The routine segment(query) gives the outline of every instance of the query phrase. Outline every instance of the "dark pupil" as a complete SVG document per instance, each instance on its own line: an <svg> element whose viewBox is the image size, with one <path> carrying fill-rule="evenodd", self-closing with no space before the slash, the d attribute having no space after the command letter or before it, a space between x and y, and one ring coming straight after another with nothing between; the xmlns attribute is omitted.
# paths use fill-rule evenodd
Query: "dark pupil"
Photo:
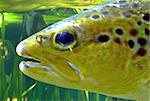
<svg viewBox="0 0 150 101"><path fill-rule="evenodd" d="M56 40L55 38L56 43L60 44L61 43L64 45L68 45L74 41L74 36L68 32L62 32L58 34L57 33Z"/></svg>

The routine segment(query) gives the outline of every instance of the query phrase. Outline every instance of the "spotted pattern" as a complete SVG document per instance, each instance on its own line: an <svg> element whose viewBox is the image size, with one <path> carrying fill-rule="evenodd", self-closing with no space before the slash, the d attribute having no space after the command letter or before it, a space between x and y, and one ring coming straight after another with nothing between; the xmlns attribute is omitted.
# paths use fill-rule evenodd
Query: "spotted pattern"
<svg viewBox="0 0 150 101"><path fill-rule="evenodd" d="M115 38L114 41L115 43L120 44L121 44L121 40L119 38Z"/></svg>
<svg viewBox="0 0 150 101"><path fill-rule="evenodd" d="M131 25L131 29L127 30L122 26L116 27L118 28L114 28L112 27L108 29L112 29L111 33L114 33L111 36L114 43L118 44L119 45L123 45L123 41L130 49L133 49L135 53L135 55L140 56L145 56L147 52L147 49L143 46L146 46L148 42L146 37L147 35L148 37L150 33L149 29L144 27L144 28L142 28L144 26L141 26L145 24L145 22L141 22L143 21L138 19L135 24L137 24L138 27L136 27L132 26L134 27L133 29ZM97 40L97 42L105 43L109 41L107 40L110 40L109 36L105 35L101 35L99 36L98 36L96 40ZM127 40L125 37L127 36L125 35L129 35L129 37L127 37ZM132 37L133 38L129 39L128 38ZM143 36L144 33L146 36ZM141 27L142 29L141 31ZM124 37L125 39L123 39ZM115 36L117 37L114 37ZM140 47L137 47L138 46Z"/></svg>
<svg viewBox="0 0 150 101"><path fill-rule="evenodd" d="M146 54L146 49L142 48L141 48L137 51L137 55L141 56L145 56Z"/></svg>
<svg viewBox="0 0 150 101"><path fill-rule="evenodd" d="M137 42L138 42L139 45L144 46L146 45L147 41L145 38L138 38Z"/></svg>
<svg viewBox="0 0 150 101"><path fill-rule="evenodd" d="M133 36L136 36L138 34L138 30L135 28L134 28L130 30L130 34Z"/></svg>
<svg viewBox="0 0 150 101"><path fill-rule="evenodd" d="M150 35L150 30L147 28L145 28L144 31L146 35Z"/></svg>
<svg viewBox="0 0 150 101"><path fill-rule="evenodd" d="M133 48L135 43L134 42L133 40L129 40L128 43L129 47L132 48Z"/></svg>
<svg viewBox="0 0 150 101"><path fill-rule="evenodd" d="M109 41L109 36L107 35L99 35L97 38L97 42L105 42Z"/></svg>
<svg viewBox="0 0 150 101"><path fill-rule="evenodd" d="M150 14L144 14L143 19L146 21L150 21Z"/></svg>
<svg viewBox="0 0 150 101"><path fill-rule="evenodd" d="M121 35L123 34L123 30L121 28L117 28L116 30L116 34Z"/></svg>
<svg viewBox="0 0 150 101"><path fill-rule="evenodd" d="M142 25L142 22L140 21L137 22L138 25Z"/></svg>
<svg viewBox="0 0 150 101"><path fill-rule="evenodd" d="M136 3L133 3L132 6L132 8L138 8L140 6Z"/></svg>
<svg viewBox="0 0 150 101"><path fill-rule="evenodd" d="M109 41L113 42L118 45L121 45L126 44L124 45L131 49L132 49L135 54L139 56L145 56L147 52L147 48L146 48L149 42L148 41L147 36L149 36L150 35L150 31L148 27L147 29L147 21L149 21L150 19L150 14L146 13L145 15L139 8L140 4L138 3L134 3L129 6L133 9L132 10L129 8L130 9L129 11L125 10L121 13L124 17L124 19L116 19L118 21L114 21L112 25L110 26L106 24L103 24L103 23L98 26L100 27L94 28L96 27L90 28L93 34L95 29L99 29L99 33L97 34L102 34L98 36L96 35L96 42L101 43L106 43ZM101 10L100 15L96 11L95 13L90 15L90 18L92 18L92 20L99 21L101 21L96 19L99 19L103 18L108 21L106 23L113 21L110 19L115 19L114 17L116 17L116 18L121 15L120 14L115 7L106 7L106 8ZM103 35L102 33L112 33L108 35ZM102 15L104 15L102 17L100 17L100 16ZM93 39L92 42L94 42ZM128 5L123 5L126 6ZM109 30L110 29L112 30Z"/></svg>
<svg viewBox="0 0 150 101"><path fill-rule="evenodd" d="M97 15L93 15L92 17L93 19L97 19L101 16Z"/></svg>

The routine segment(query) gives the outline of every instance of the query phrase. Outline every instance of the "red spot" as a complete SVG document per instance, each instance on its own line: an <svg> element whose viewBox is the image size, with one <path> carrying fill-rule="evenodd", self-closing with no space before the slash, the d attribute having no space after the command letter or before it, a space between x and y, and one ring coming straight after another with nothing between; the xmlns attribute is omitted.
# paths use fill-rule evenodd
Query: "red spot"
<svg viewBox="0 0 150 101"><path fill-rule="evenodd" d="M146 50L143 48L141 48L137 51L137 55L142 56L146 55Z"/></svg>
<svg viewBox="0 0 150 101"><path fill-rule="evenodd" d="M133 36L136 36L138 34L138 30L134 28L130 30L130 34Z"/></svg>
<svg viewBox="0 0 150 101"><path fill-rule="evenodd" d="M121 42L119 38L115 38L114 41L115 43L120 44L121 44Z"/></svg>

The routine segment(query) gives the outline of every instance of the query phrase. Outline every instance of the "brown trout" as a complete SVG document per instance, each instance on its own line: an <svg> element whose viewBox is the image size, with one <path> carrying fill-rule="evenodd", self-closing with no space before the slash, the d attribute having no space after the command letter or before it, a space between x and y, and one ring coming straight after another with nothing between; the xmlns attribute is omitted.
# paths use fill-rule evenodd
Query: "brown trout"
<svg viewBox="0 0 150 101"><path fill-rule="evenodd" d="M74 16L54 24L36 33L35 34L19 43L16 49L18 55L23 57L32 59L32 61L22 61L19 66L20 70L25 74L30 77L43 82L67 88L78 89L116 97L128 99L133 99L139 101L150 101L150 35L150 0L110 0L110 1L92 8Z"/></svg>

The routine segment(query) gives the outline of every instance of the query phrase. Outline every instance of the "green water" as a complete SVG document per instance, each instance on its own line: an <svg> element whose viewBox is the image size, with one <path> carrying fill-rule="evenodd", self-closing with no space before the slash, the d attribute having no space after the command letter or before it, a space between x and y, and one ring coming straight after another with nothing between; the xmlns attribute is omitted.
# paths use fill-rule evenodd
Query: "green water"
<svg viewBox="0 0 150 101"><path fill-rule="evenodd" d="M83 9L53 8L54 9L23 12L18 12L14 13L10 12L4 12L0 14L0 101L7 101L11 100L28 101L129 101L110 97L89 92L70 89L60 88L56 86L43 83L37 81L30 78L26 76L18 69L18 65L22 58L16 55L15 48L18 43L22 40L28 37L34 33L45 27L63 19L83 11Z"/></svg>

